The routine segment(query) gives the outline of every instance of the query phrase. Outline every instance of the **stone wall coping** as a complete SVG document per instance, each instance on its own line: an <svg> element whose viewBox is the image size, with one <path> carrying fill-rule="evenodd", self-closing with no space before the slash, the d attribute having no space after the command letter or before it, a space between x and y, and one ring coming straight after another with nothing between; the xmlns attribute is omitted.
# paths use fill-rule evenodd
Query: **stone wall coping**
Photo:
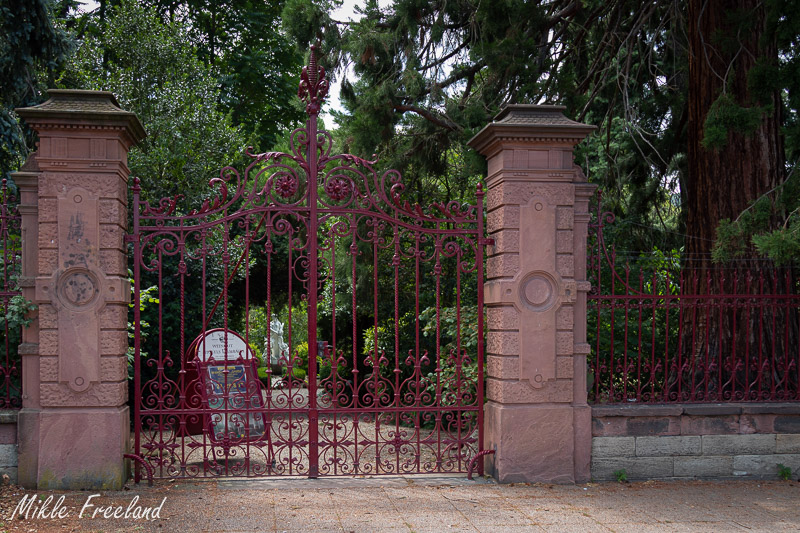
<svg viewBox="0 0 800 533"><path fill-rule="evenodd" d="M18 409L0 409L0 424L16 424L18 419L19 411Z"/></svg>
<svg viewBox="0 0 800 533"><path fill-rule="evenodd" d="M748 414L800 414L800 402L782 402L780 403L720 403L698 404L648 404L630 405L592 406L592 417L637 417L678 416L684 415L693 416L718 416Z"/></svg>

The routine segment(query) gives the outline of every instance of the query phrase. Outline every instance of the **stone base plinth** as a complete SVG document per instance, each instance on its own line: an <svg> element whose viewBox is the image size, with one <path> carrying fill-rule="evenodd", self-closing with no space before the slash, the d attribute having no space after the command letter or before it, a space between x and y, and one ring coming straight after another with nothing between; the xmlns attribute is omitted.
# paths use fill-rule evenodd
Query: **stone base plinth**
<svg viewBox="0 0 800 533"><path fill-rule="evenodd" d="M86 409L24 409L20 411L18 424L20 449L18 474L19 482L25 488L43 490L121 490L127 475L123 454L128 453L130 438L130 419L128 407L114 408Z"/></svg>
<svg viewBox="0 0 800 533"><path fill-rule="evenodd" d="M575 407L570 405L503 405L493 402L488 402L485 409L486 417L485 449L496 451L486 459L486 473L493 476L501 483L521 482L572 483L589 481L589 454L581 449L584 440L589 441L581 434L590 432L590 411L586 408ZM576 441L579 446L576 454Z"/></svg>

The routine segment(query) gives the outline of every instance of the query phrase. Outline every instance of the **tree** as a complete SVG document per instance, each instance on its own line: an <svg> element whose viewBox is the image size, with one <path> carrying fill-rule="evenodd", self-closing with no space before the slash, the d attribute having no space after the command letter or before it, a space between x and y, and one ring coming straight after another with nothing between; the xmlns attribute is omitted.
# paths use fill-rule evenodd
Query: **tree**
<svg viewBox="0 0 800 533"><path fill-rule="evenodd" d="M301 43L320 40L332 66L351 62L358 81L342 85L347 113L340 118L349 150L363 154L378 153L387 165L397 167L420 180L420 198L459 195L461 184L474 182L483 165L463 144L506 103L562 103L574 118L599 126L599 131L576 152L590 179L602 185L608 207L626 222L625 249L683 248L682 233L698 234L685 243L685 256L701 254L708 259L718 225L739 215L755 200L780 183L785 175L781 128L786 126L790 144L796 144L799 75L796 44L800 29L798 6L785 0L728 2L723 6L698 0L689 4L662 0L651 2L624 1L480 2L473 0L432 1L396 0L382 9L376 1L367 2L357 23L336 22L327 13L330 1L290 0L284 12L286 28ZM761 231L771 231L792 209L770 217ZM455 159L466 163L454 171L447 161ZM791 166L799 153L793 146L789 149ZM445 185L433 176L447 175ZM725 193L733 187L742 194Z"/></svg>
<svg viewBox="0 0 800 533"><path fill-rule="evenodd" d="M340 119L349 150L361 154L378 153L383 164L401 169L421 198L464 199L484 170L485 161L466 147L466 141L490 120L503 105L511 103L564 103L575 117L601 126L601 132L578 155L589 160L592 178L603 183L610 201L648 228L654 219L673 230L679 217L663 211L685 169L682 147L685 134L685 44L682 40L684 14L675 2L598 1L578 2L562 0L546 3L506 1L488 3L469 0L422 2L398 0L382 10L375 1L366 3L361 21L346 24L329 19L324 1L292 0L283 12L287 29L301 44L320 39L330 61L351 62L359 80L343 84L342 94L348 113ZM643 249L668 234L655 235L644 231L635 233Z"/></svg>
<svg viewBox="0 0 800 533"><path fill-rule="evenodd" d="M220 92L215 69L199 60L188 36L188 28L179 22L164 23L154 11L131 1L124 1L105 14L106 20L100 23L100 32L84 36L61 81L62 85L73 88L109 90L115 93L122 107L136 113L145 127L148 137L130 152L129 161L132 175L141 178L144 197L156 202L160 197L181 195L185 198L178 207L187 210L199 207L200 201L210 193L207 184L226 165L243 161L243 151L248 143L244 128L233 126L230 116L221 110L219 104Z"/></svg>
<svg viewBox="0 0 800 533"><path fill-rule="evenodd" d="M17 170L33 146L33 133L18 121L13 109L37 104L43 102L45 85L53 86L56 75L71 49L72 41L66 32L55 25L54 8L60 3L62 10L70 1L57 2L53 0L33 0L22 2L14 0L0 0L0 174L6 178L9 172Z"/></svg>
<svg viewBox="0 0 800 533"><path fill-rule="evenodd" d="M692 237L686 241L686 257L690 265L707 268L711 262L710 254L720 220L734 219L761 196L776 189L784 177L784 152L780 129L782 109L778 71L778 51L776 34L767 32L771 17L776 16L763 1L743 0L715 9L703 0L690 0L689 5L689 96L688 169L685 194L687 218L687 233ZM776 221L772 218L767 224L773 227Z"/></svg>
<svg viewBox="0 0 800 533"><path fill-rule="evenodd" d="M220 86L219 102L223 110L231 113L233 123L255 134L257 151L265 151L273 147L280 137L302 120L302 111L294 99L303 56L285 35L276 29L279 25L281 2L249 0L152 0L152 4L165 21L180 22L186 27L197 56L204 64L214 68L217 74Z"/></svg>

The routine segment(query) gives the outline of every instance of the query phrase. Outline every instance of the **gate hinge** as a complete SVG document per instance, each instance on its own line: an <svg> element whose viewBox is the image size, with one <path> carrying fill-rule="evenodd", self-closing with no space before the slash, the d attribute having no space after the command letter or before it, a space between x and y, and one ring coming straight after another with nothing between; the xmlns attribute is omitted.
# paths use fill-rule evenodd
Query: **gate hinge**
<svg viewBox="0 0 800 533"><path fill-rule="evenodd" d="M495 240L491 238L479 238L478 241L479 244L485 246L494 246L495 244Z"/></svg>
<svg viewBox="0 0 800 533"><path fill-rule="evenodd" d="M126 234L124 237L124 242L129 243L133 243L137 241L137 236L132 234Z"/></svg>

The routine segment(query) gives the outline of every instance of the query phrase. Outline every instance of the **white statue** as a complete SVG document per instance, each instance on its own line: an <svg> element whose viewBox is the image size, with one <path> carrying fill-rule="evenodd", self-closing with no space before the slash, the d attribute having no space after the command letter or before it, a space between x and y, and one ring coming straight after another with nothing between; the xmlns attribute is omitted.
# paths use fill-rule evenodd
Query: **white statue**
<svg viewBox="0 0 800 533"><path fill-rule="evenodd" d="M270 325L271 335L265 341L265 354L269 352L269 364L273 367L273 371L277 371L280 365L280 360L282 356L287 356L289 348L287 344L283 339L283 330L284 326L278 319L272 319Z"/></svg>

